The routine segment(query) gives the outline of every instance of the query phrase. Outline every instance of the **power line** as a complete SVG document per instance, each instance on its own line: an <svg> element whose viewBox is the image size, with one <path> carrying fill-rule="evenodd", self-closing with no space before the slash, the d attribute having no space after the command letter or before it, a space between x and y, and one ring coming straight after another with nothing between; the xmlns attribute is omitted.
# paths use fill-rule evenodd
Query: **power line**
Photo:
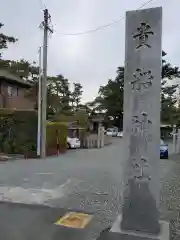
<svg viewBox="0 0 180 240"><path fill-rule="evenodd" d="M88 34L93 33L97 31L99 31L106 28L118 23L119 22L124 19L125 19L125 16L121 16L120 18L109 23L105 25L102 25L94 29L89 30L81 32L73 33L62 33L64 32L59 33L60 35L65 36L75 36ZM150 3L154 1L155 0L148 0L148 1L144 3L138 8L135 10L139 10Z"/></svg>

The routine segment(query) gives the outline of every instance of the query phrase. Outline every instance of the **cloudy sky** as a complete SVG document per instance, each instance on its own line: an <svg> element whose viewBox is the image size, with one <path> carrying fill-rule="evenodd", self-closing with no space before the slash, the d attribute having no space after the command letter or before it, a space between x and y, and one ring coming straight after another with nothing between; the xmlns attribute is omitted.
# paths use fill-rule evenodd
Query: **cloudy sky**
<svg viewBox="0 0 180 240"><path fill-rule="evenodd" d="M65 36L60 33L73 33L86 31L108 23L112 21L120 18L125 15L125 10L135 10L148 0L52 0L0 0L1 4L0 13L0 22L5 24L3 29L4 33L17 37L19 40L17 44L11 46L4 53L4 58L17 60L23 58L30 61L37 61L38 57L37 53L39 48L42 44L42 38L43 32L38 27L43 19L43 15L42 8L44 3L48 9L51 15L54 28L54 34L49 38L48 61L48 74L62 74L72 82L80 82L84 88L83 101L90 101L96 96L100 85L106 84L107 80L114 77L118 66L123 65L124 59L125 33L125 21L122 20L108 28L96 32L91 34L74 36ZM168 54L167 59L173 64L180 66L180 44L179 21L179 16L180 0L155 0L146 7L152 7L163 6L163 48Z"/></svg>

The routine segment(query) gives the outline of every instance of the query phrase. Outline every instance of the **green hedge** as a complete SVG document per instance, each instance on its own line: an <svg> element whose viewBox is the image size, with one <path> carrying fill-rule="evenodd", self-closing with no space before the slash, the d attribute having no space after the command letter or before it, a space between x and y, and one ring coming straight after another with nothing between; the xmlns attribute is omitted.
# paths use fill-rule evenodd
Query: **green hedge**
<svg viewBox="0 0 180 240"><path fill-rule="evenodd" d="M81 110L80 110L75 113L71 115L59 114L54 117L54 121L57 122L65 122L70 123L76 121L78 126L81 127L85 128L85 130L88 126L89 121L88 120L88 115L85 111Z"/></svg>
<svg viewBox="0 0 180 240"><path fill-rule="evenodd" d="M37 128L37 112L33 110L24 110L4 109L0 109L0 151L4 153L11 153L16 154L14 153L22 154L28 151L36 151Z"/></svg>
<svg viewBox="0 0 180 240"><path fill-rule="evenodd" d="M47 125L47 131L46 135L47 141L47 149L52 148L57 148L57 142L59 145L59 150L66 150L67 146L67 137L68 129L67 124L59 122L49 122Z"/></svg>
<svg viewBox="0 0 180 240"><path fill-rule="evenodd" d="M0 109L0 152L11 154L24 154L28 156L28 153L32 153L36 154L37 144L37 112L33 110L22 110ZM47 149L57 149L57 139L59 144L59 149L64 151L67 147L67 135L68 129L67 124L62 123L58 122L51 122L47 124Z"/></svg>

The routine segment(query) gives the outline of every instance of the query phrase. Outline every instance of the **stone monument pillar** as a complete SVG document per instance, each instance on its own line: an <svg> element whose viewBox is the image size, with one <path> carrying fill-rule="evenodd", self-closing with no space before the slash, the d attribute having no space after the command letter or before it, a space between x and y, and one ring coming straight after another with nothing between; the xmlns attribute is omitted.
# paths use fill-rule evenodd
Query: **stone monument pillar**
<svg viewBox="0 0 180 240"><path fill-rule="evenodd" d="M159 151L160 139L160 100L162 59L161 61L162 51L161 45L162 25L162 8L154 8L144 10L127 12L126 19L126 42L125 65L124 92L124 131L125 157L126 165L124 177L125 188L124 195L123 218L122 217L121 227L126 230L132 230L159 234L160 230L158 211L159 203L159 163L160 155Z"/></svg>
<svg viewBox="0 0 180 240"><path fill-rule="evenodd" d="M145 234L152 236L161 236L162 225L159 219L159 199L160 187L159 170L160 152L159 148L160 144L160 95L161 89L162 51L161 41L162 31L162 7L146 9L135 11L129 11L126 15L125 65L124 88L124 117L123 124L124 134L123 138L124 144L124 184L122 214L111 229L112 233L117 231L126 233L133 236L139 236ZM117 221L119 221L119 225L117 228ZM141 239L140 237L135 239Z"/></svg>

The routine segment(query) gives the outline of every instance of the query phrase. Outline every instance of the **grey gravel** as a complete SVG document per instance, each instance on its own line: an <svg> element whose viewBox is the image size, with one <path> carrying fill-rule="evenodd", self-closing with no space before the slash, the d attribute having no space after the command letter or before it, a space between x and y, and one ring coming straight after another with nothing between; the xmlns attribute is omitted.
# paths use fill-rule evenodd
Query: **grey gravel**
<svg viewBox="0 0 180 240"><path fill-rule="evenodd" d="M171 155L169 161L165 160L164 161L165 166L169 165L169 170L165 177L164 179L163 177L163 182L161 192L161 199L160 206L161 214L161 218L165 219L169 221L170 221L171 239L176 240L180 240L180 188L180 155Z"/></svg>

